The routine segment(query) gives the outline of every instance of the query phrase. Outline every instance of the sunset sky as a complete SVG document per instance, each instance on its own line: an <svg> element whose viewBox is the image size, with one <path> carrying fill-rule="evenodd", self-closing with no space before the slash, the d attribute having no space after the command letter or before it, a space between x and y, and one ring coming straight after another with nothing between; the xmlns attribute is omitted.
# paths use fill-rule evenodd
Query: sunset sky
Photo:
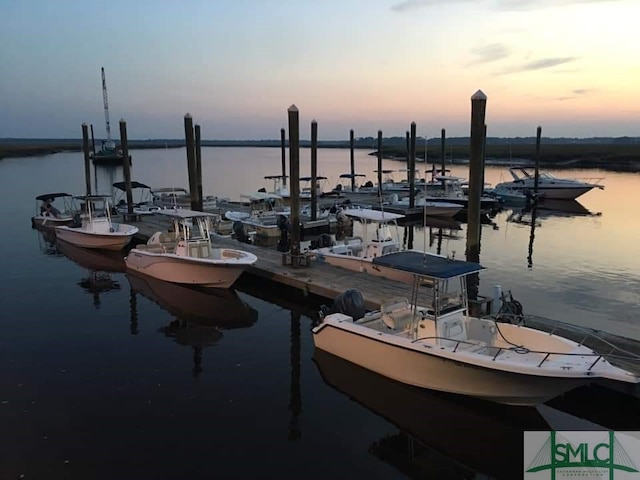
<svg viewBox="0 0 640 480"><path fill-rule="evenodd" d="M534 136L538 124L549 137L640 136L640 56L638 50L640 0L138 0L80 1L0 0L0 137L80 137L82 122L94 124L97 136L105 136L100 69L105 67L113 134L117 135L117 121L125 118L131 139L184 137L182 116L189 111L207 139L275 139L287 124L287 108L293 103L300 109L301 138L309 138L309 122L318 120L320 140L346 139L352 127L356 136L375 136L379 128L386 136L403 135L413 120L420 136L435 137L446 127L448 137L469 135L470 98L479 88L488 96L486 119L489 136Z"/></svg>

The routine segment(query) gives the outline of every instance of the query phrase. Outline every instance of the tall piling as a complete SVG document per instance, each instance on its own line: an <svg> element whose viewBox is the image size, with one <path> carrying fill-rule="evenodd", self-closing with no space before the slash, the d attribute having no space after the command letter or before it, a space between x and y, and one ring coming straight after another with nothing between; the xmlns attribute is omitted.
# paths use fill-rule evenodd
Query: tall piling
<svg viewBox="0 0 640 480"><path fill-rule="evenodd" d="M415 187L416 165L416 125L415 121L411 123L410 130L410 150L409 173L409 207L412 208L415 206Z"/></svg>
<svg viewBox="0 0 640 480"><path fill-rule="evenodd" d="M291 105L288 110L289 142L290 185L291 235L291 256L292 266L296 267L299 266L300 246L300 215L299 192L300 188L299 171L299 110L295 105Z"/></svg>
<svg viewBox="0 0 640 480"><path fill-rule="evenodd" d="M536 144L535 164L534 185L534 192L537 198L538 191L539 187L539 173L540 155L541 137L542 127L538 125L537 129Z"/></svg>
<svg viewBox="0 0 640 480"><path fill-rule="evenodd" d="M378 130L377 143L377 170L378 196L381 203L382 201L382 165L383 151L382 130Z"/></svg>
<svg viewBox="0 0 640 480"><path fill-rule="evenodd" d="M201 128L199 124L196 124L194 128L195 138L195 170L196 174L197 194L197 209L201 211L203 210L203 192L202 169L201 132Z"/></svg>
<svg viewBox="0 0 640 480"><path fill-rule="evenodd" d="M311 220L314 221L317 219L317 194L318 196L317 187L317 143L318 139L317 136L318 132L317 127L317 122L314 118L311 123Z"/></svg>
<svg viewBox="0 0 640 480"><path fill-rule="evenodd" d="M286 163L286 148L285 129L281 127L281 170L283 186L287 186Z"/></svg>
<svg viewBox="0 0 640 480"><path fill-rule="evenodd" d="M355 191L355 168L354 147L355 149L354 140L354 131L352 128L350 131L350 161L351 183L351 192Z"/></svg>
<svg viewBox="0 0 640 480"><path fill-rule="evenodd" d="M96 154L95 145L95 139L94 135L93 124L90 124L91 142L91 150L94 157L95 159L95 152Z"/></svg>
<svg viewBox="0 0 640 480"><path fill-rule="evenodd" d="M133 201L131 181L131 174L129 161L128 142L126 122L123 118L119 121L120 137L121 147L124 161L123 162L123 170L125 186L127 206L127 216L133 215Z"/></svg>
<svg viewBox="0 0 640 480"><path fill-rule="evenodd" d="M86 190L86 195L91 195L91 178L90 174L91 170L90 157L89 145L88 130L87 124L83 122L82 127L83 146L84 162L85 178Z"/></svg>
<svg viewBox="0 0 640 480"><path fill-rule="evenodd" d="M485 176L486 154L487 134L487 127L488 126L484 125L483 132L482 154L481 179L480 188L480 192L481 196L484 194Z"/></svg>
<svg viewBox="0 0 640 480"><path fill-rule="evenodd" d="M441 152L440 156L441 164L441 174L445 176L446 170L446 131L443 127L441 130Z"/></svg>
<svg viewBox="0 0 640 480"><path fill-rule="evenodd" d="M185 141L187 160L188 178L191 203L191 210L198 210L197 197L197 185L196 172L195 149L195 140L194 135L193 120L191 115L188 112L184 117Z"/></svg>
<svg viewBox="0 0 640 480"><path fill-rule="evenodd" d="M468 200L466 249L468 261L478 262L480 249L480 200L482 189L482 156L484 139L485 123L485 117L487 97L480 89L471 98L471 118L470 141L469 189Z"/></svg>

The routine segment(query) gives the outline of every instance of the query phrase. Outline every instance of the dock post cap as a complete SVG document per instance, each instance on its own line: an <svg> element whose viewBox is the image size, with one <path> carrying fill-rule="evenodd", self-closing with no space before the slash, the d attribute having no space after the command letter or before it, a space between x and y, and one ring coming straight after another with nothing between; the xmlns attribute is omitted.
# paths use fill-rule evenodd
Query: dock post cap
<svg viewBox="0 0 640 480"><path fill-rule="evenodd" d="M314 124L318 123L317 122L316 119L312 119L311 123Z"/></svg>
<svg viewBox="0 0 640 480"><path fill-rule="evenodd" d="M483 90L478 90L472 95L471 100L487 100L487 96L481 91Z"/></svg>
<svg viewBox="0 0 640 480"><path fill-rule="evenodd" d="M190 113L186 113L184 117L185 118L192 118L191 114Z"/></svg>
<svg viewBox="0 0 640 480"><path fill-rule="evenodd" d="M119 121L119 123L125 123L125 121L122 117Z"/></svg>
<svg viewBox="0 0 640 480"><path fill-rule="evenodd" d="M292 104L288 109L288 112L298 112L298 108L294 105L296 104Z"/></svg>
<svg viewBox="0 0 640 480"><path fill-rule="evenodd" d="M80 125L83 127L87 127L87 123L85 122L84 122Z"/></svg>

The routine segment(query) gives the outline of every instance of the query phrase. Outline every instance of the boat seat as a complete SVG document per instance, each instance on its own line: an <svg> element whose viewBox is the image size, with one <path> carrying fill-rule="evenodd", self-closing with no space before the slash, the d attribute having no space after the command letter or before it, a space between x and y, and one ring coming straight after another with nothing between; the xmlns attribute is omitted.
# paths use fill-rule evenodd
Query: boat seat
<svg viewBox="0 0 640 480"><path fill-rule="evenodd" d="M381 317L382 321L386 327L394 331L403 332L408 328L413 318L413 312L406 297L401 299L396 299L381 305Z"/></svg>

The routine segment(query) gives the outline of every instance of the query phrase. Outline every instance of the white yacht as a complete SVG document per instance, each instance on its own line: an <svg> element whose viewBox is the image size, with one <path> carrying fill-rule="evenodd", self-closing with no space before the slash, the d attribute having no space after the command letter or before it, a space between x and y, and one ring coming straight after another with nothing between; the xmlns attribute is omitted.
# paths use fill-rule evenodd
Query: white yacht
<svg viewBox="0 0 640 480"><path fill-rule="evenodd" d="M604 186L598 183L599 180L594 183L575 179L561 178L556 177L546 172L539 173L538 184L538 194L546 199L552 199L573 200L595 188L604 189ZM524 193L530 193L534 192L535 184L535 169L528 167L512 167L508 169L513 179L511 182L503 182L497 185L496 188L507 188Z"/></svg>

